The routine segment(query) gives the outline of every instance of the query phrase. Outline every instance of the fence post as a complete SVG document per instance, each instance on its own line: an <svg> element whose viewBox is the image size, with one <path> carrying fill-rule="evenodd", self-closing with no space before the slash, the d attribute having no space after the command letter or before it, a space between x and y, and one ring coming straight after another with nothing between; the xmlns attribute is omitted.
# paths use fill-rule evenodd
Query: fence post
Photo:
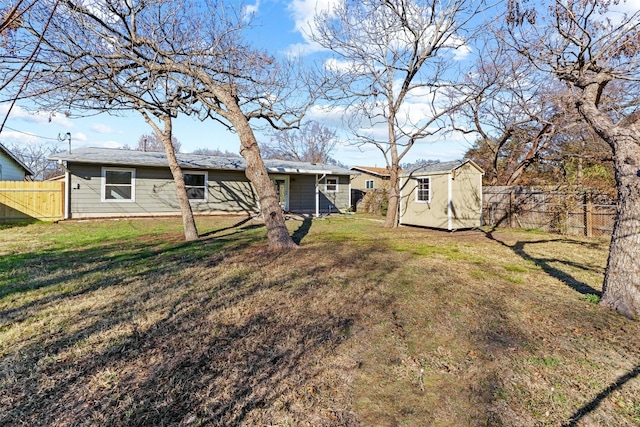
<svg viewBox="0 0 640 427"><path fill-rule="evenodd" d="M593 237L593 230L592 207L592 201L589 193L585 192L583 201L584 211L584 228L586 237Z"/></svg>
<svg viewBox="0 0 640 427"><path fill-rule="evenodd" d="M514 189L512 188L509 193L509 226L510 228L514 228L516 227L515 222L515 198Z"/></svg>

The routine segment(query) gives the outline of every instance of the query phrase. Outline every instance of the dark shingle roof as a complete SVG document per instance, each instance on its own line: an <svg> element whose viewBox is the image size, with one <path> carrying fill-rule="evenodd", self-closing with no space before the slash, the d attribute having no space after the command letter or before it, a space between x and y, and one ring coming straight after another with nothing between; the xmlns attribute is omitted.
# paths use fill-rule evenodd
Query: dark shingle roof
<svg viewBox="0 0 640 427"><path fill-rule="evenodd" d="M60 152L49 157L50 160L60 160L70 162L125 166L169 167L165 152L147 152L121 149L91 148L84 147L75 149L70 152ZM245 170L246 164L242 157L226 157L180 153L176 153L177 160L182 169L236 170ZM348 175L352 173L347 169L332 165L278 160L263 160L269 173L325 174Z"/></svg>

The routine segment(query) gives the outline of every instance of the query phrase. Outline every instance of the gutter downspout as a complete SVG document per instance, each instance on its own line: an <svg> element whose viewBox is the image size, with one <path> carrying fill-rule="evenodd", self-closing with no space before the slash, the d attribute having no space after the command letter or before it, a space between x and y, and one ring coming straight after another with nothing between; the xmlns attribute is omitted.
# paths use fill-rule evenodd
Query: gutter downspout
<svg viewBox="0 0 640 427"><path fill-rule="evenodd" d="M325 178L327 174L326 173L319 177L318 176L320 175L316 174L315 193L315 204L316 210L315 214L316 218L320 218L319 209L319 184L321 180Z"/></svg>
<svg viewBox="0 0 640 427"><path fill-rule="evenodd" d="M453 202L452 198L453 180L452 175L450 172L448 175L448 198L447 221L447 226L450 232L453 228Z"/></svg>
<svg viewBox="0 0 640 427"><path fill-rule="evenodd" d="M62 160L58 160L58 164L62 167L65 172L64 191L64 213L63 219L66 220L70 218L70 196L71 190L70 185L71 177L71 173Z"/></svg>
<svg viewBox="0 0 640 427"><path fill-rule="evenodd" d="M403 191L403 184L402 177L399 177L399 186L400 190L399 194L398 211L397 213L398 217L398 224L403 226L402 221L402 211Z"/></svg>

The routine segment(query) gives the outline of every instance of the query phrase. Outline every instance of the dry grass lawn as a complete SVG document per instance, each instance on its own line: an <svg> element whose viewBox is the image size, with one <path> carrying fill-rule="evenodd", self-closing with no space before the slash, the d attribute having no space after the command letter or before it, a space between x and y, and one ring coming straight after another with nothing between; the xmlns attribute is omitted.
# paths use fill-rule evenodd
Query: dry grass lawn
<svg viewBox="0 0 640 427"><path fill-rule="evenodd" d="M265 230L258 221L228 217L198 218L202 240L191 244L181 241L180 219L148 219L34 224L0 229L0 426L616 426L640 426L640 330L637 323L597 307L609 242L525 231L477 230L451 233L417 228L383 229L380 223L356 215L287 222L300 249L276 254L266 251Z"/></svg>

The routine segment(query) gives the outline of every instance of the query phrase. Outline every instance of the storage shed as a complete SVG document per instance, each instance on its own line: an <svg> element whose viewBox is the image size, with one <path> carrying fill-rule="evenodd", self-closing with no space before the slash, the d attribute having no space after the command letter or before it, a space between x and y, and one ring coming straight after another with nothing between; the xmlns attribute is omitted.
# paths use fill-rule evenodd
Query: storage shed
<svg viewBox="0 0 640 427"><path fill-rule="evenodd" d="M403 225L411 225L450 230L470 228L481 226L482 200L482 183L483 169L470 160L437 163L421 166L402 172L400 178L400 193L399 222Z"/></svg>

